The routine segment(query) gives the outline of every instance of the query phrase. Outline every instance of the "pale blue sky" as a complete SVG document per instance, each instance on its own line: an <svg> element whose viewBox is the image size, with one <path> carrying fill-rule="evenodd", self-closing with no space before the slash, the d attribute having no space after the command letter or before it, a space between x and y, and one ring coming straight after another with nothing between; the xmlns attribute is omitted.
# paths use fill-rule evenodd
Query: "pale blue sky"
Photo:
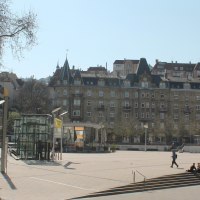
<svg viewBox="0 0 200 200"><path fill-rule="evenodd" d="M37 78L46 77L54 73L58 61L61 67L65 61L67 49L68 49L68 59L70 67L73 65L78 68L86 70L88 67L100 65L105 66L107 61L109 71L112 70L113 62L117 59L138 59L142 57L146 57L148 64L155 65L155 59L168 62L174 61L181 62L191 62L193 63L200 62L200 0L50 0L13 0L13 9L19 13L31 9L37 14L39 28L37 33L38 39L38 45L34 47L31 51L24 52L24 57L19 61L11 56L8 50L4 56L5 70L12 71L19 77L27 78L33 75Z"/></svg>

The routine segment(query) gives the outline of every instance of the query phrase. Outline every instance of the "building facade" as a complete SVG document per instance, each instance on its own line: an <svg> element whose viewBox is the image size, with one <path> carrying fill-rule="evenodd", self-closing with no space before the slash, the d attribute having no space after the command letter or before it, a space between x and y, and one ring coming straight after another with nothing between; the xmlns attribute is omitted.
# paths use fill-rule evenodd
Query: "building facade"
<svg viewBox="0 0 200 200"><path fill-rule="evenodd" d="M82 71L75 69L70 69L67 58L62 68L58 66L49 84L49 88L51 92L51 97L55 107L61 107L69 112L67 121L79 123L88 123L103 124L107 133L107 141L115 142L140 143L144 142L144 125L148 126L148 143L168 143L174 140L181 140L181 142L194 142L200 133L200 127L199 123L200 117L200 79L199 81L200 72L199 63L195 64L157 62L151 71L145 57L139 60L118 60L113 63L113 73L108 72L106 68L102 67L90 68L86 71Z"/></svg>

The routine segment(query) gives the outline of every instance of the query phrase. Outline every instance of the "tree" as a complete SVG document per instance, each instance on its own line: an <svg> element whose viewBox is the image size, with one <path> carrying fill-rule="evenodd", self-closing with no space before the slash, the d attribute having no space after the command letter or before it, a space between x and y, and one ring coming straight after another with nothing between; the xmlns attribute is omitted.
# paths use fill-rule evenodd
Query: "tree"
<svg viewBox="0 0 200 200"><path fill-rule="evenodd" d="M11 11L10 9L9 0L0 0L0 57L2 57L5 48L8 47L12 49L13 54L17 55L21 55L21 54L23 50L31 47L35 44L36 40L36 29L37 31L36 15L30 11L22 16L18 16Z"/></svg>
<svg viewBox="0 0 200 200"><path fill-rule="evenodd" d="M49 91L47 85L37 80L32 77L24 83L23 87L19 92L16 98L16 102L15 106L18 111L22 113L32 113L49 114L52 109L51 102L49 98Z"/></svg>
<svg viewBox="0 0 200 200"><path fill-rule="evenodd" d="M9 112L8 119L7 132L10 133L14 133L14 123L15 119L20 118L20 114L18 112L10 111Z"/></svg>

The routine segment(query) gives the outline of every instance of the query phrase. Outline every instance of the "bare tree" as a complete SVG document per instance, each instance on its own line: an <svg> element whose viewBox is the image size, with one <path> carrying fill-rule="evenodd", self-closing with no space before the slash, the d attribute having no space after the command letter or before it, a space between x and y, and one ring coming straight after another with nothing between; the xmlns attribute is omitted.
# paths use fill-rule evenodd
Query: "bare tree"
<svg viewBox="0 0 200 200"><path fill-rule="evenodd" d="M25 82L23 88L20 90L16 99L16 104L15 106L19 112L24 113L32 113L49 114L52 109L51 103L52 103L49 97L49 91L47 86L43 83L33 78L30 78L29 80Z"/></svg>
<svg viewBox="0 0 200 200"><path fill-rule="evenodd" d="M12 48L11 49L14 55L21 56L22 50L27 49L33 46L36 42L36 29L37 31L36 15L32 12L30 11L22 16L18 16L11 11L10 6L10 1L8 0L0 0L0 56L1 58L6 47Z"/></svg>

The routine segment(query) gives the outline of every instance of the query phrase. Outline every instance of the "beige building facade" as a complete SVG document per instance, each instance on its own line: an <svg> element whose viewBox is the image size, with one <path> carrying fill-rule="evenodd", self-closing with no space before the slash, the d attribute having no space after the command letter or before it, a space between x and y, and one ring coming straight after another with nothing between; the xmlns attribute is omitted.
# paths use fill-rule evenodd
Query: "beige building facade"
<svg viewBox="0 0 200 200"><path fill-rule="evenodd" d="M170 143L175 140L181 142L194 143L200 134L200 97L199 64L162 63L158 61L151 71L148 65L146 59L142 58L139 60L118 60L114 62L113 68L113 72L109 73L104 67L90 68L86 71L70 69L67 58L62 68L58 66L49 84L49 88L51 92L51 97L55 107L62 107L63 110L67 110L69 113L65 120L69 122L102 124L105 128L108 142L140 143L144 143L144 125L148 125L148 143Z"/></svg>

